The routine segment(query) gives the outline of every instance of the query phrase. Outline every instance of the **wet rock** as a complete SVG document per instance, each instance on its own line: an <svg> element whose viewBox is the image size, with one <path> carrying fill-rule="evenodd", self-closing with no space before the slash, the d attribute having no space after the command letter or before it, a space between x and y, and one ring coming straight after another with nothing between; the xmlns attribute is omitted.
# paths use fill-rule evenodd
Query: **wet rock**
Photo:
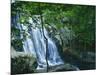
<svg viewBox="0 0 100 75"><path fill-rule="evenodd" d="M48 72L55 72L68 71L79 71L79 68L73 65L69 64L60 64L62 65L51 66L48 68ZM44 69L37 70L34 72L40 73L47 72L47 68L42 68Z"/></svg>
<svg viewBox="0 0 100 75"><path fill-rule="evenodd" d="M20 56L24 57L25 56L37 58L31 53L29 52L26 53L22 51L20 52L21 51L16 51L12 46L11 48L11 58L19 57Z"/></svg>
<svg viewBox="0 0 100 75"><path fill-rule="evenodd" d="M73 65L69 64L63 64L61 65L54 66L50 68L50 72L51 72L64 71L78 71L79 69L79 68Z"/></svg>

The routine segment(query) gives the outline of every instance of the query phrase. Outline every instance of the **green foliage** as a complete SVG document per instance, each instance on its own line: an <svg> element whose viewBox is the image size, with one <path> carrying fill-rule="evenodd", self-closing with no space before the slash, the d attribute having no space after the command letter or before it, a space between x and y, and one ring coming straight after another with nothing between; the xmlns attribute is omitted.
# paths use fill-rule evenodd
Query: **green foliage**
<svg viewBox="0 0 100 75"><path fill-rule="evenodd" d="M26 56L18 56L20 57L11 58L11 63L12 61L11 66L11 74L21 74L30 73L34 73L35 70L37 65L36 61L34 57Z"/></svg>
<svg viewBox="0 0 100 75"><path fill-rule="evenodd" d="M20 38L20 30L14 27L12 27L11 30L11 45L18 51L23 51L23 48L22 45L23 47L22 43L22 39L18 39Z"/></svg>
<svg viewBox="0 0 100 75"><path fill-rule="evenodd" d="M32 16L35 15L42 15L43 17L43 22L45 27L49 30L50 34L54 34L51 36L55 37L57 33L58 34L62 34L61 31L62 27L63 29L67 27L69 30L73 31L75 35L74 40L75 41L79 42L80 44L78 45L81 45L82 43L83 48L85 43L87 47L87 48L94 47L96 46L94 46L95 44L95 6L82 5L78 5L64 4L55 4L47 3L43 3L27 2L19 1L17 2L12 4L12 15L14 15L18 12L23 14L24 15L20 17L20 22L24 23L24 25L29 25L25 23L27 23L27 19ZM62 37L64 36L66 36L64 35L69 36L65 31L65 34L60 36L62 39L62 41L64 41L65 44L67 42L63 40L64 39L67 39L67 37ZM93 48L93 49L94 50L96 48ZM75 44L77 44L76 42Z"/></svg>
<svg viewBox="0 0 100 75"><path fill-rule="evenodd" d="M11 44L15 49L17 51L23 51L23 47L22 40L18 39L14 40L13 41L12 39Z"/></svg>
<svg viewBox="0 0 100 75"><path fill-rule="evenodd" d="M14 37L15 38L20 36L20 30L14 27L12 27L11 30L11 37L13 38Z"/></svg>

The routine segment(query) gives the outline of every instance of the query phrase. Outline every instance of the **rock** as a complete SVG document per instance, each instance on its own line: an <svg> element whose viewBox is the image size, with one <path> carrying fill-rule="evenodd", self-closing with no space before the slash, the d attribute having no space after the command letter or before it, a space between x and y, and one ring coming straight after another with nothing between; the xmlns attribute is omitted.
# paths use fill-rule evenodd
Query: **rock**
<svg viewBox="0 0 100 75"><path fill-rule="evenodd" d="M30 53L26 53L22 51L23 52L16 51L12 46L11 48L11 58L19 57L20 56L24 56L35 57L32 53L28 52Z"/></svg>
<svg viewBox="0 0 100 75"><path fill-rule="evenodd" d="M62 65L51 66L48 68L48 72L54 72L67 71L79 71L79 68L73 65L69 64L60 64ZM40 73L47 72L47 68L42 68L44 69L37 70L34 72Z"/></svg>
<svg viewBox="0 0 100 75"><path fill-rule="evenodd" d="M21 52L15 51L12 47L11 54L11 74L21 74L30 73L34 73L35 68L36 70L37 64L36 59L33 55L29 53Z"/></svg>
<svg viewBox="0 0 100 75"><path fill-rule="evenodd" d="M73 65L69 64L61 64L63 65L59 65L51 67L50 68L49 72L53 72L62 71L78 71L79 69L79 68Z"/></svg>
<svg viewBox="0 0 100 75"><path fill-rule="evenodd" d="M79 66L77 67L81 70L87 70L96 69L96 57L95 52L85 51L87 52L81 51L79 54L77 51L71 50L66 48L64 51L64 56L63 57L65 62L67 63L67 62L76 66Z"/></svg>
<svg viewBox="0 0 100 75"><path fill-rule="evenodd" d="M34 57L26 56L20 56L12 58L11 59L11 74L21 74L30 73L34 73L34 69L35 70L37 66L36 59Z"/></svg>
<svg viewBox="0 0 100 75"><path fill-rule="evenodd" d="M82 61L91 63L95 63L95 58L96 56L94 52L84 52L86 53L82 53L81 56Z"/></svg>

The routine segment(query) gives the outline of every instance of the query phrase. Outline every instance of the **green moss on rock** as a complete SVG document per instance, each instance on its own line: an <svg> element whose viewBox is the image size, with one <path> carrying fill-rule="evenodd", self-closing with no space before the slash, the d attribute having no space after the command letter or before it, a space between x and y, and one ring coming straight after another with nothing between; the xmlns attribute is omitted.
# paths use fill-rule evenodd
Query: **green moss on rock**
<svg viewBox="0 0 100 75"><path fill-rule="evenodd" d="M11 59L11 74L21 74L30 73L34 73L34 71L36 68L37 64L36 59L32 56L24 55L26 56L20 56L12 58Z"/></svg>

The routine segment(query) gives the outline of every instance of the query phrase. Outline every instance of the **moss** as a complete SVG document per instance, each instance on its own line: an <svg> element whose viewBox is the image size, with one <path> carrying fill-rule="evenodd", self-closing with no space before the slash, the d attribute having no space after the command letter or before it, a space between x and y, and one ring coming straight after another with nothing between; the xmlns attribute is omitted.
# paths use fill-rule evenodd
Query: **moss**
<svg viewBox="0 0 100 75"><path fill-rule="evenodd" d="M20 57L11 58L11 74L21 74L30 73L34 73L35 69L36 69L37 63L35 58L31 56L18 56Z"/></svg>

